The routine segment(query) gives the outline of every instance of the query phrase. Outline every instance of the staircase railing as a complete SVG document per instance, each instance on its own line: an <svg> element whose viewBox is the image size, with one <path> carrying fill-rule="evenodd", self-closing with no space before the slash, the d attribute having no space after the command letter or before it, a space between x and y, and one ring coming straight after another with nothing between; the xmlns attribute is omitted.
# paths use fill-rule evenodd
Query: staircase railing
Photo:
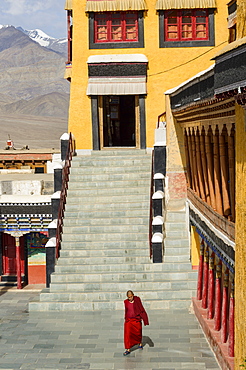
<svg viewBox="0 0 246 370"><path fill-rule="evenodd" d="M70 170L72 158L75 153L75 142L73 138L73 136L70 132L67 150L66 157L62 173L62 187L60 197L57 225L56 238L56 258L58 259L59 257L61 246L63 227L63 221L65 209L67 194Z"/></svg>
<svg viewBox="0 0 246 370"><path fill-rule="evenodd" d="M150 192L150 197L149 216L149 246L150 258L152 258L152 229L153 211L153 203L152 199L154 192L154 149L152 150L151 167L151 173Z"/></svg>

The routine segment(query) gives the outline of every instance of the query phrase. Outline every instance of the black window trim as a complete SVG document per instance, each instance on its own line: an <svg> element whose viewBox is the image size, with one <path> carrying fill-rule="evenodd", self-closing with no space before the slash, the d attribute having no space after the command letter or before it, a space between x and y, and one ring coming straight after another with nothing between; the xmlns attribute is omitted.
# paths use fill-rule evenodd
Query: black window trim
<svg viewBox="0 0 246 370"><path fill-rule="evenodd" d="M164 26L164 10L160 10L159 13L159 47L161 48L192 47L200 47L213 46L215 45L214 26L214 9L208 9L209 33L209 40L202 40L180 41L165 41L164 38L165 33Z"/></svg>
<svg viewBox="0 0 246 370"><path fill-rule="evenodd" d="M117 42L95 43L94 40L94 12L89 12L89 49L115 49L136 48L144 48L144 16L143 11L138 11L138 31L139 41L123 42Z"/></svg>

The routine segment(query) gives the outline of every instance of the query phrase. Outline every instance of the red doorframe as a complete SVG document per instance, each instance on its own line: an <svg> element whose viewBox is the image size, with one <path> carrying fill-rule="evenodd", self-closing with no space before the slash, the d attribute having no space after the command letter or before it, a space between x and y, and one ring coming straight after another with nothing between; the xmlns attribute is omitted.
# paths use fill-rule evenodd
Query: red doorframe
<svg viewBox="0 0 246 370"><path fill-rule="evenodd" d="M9 276L14 275L15 277L17 273L16 254L16 247L15 238L8 234L4 233L3 234L2 244L3 252L3 275L7 275ZM21 274L25 276L25 263L24 242L24 236L23 236L21 237L20 238L20 248L21 270Z"/></svg>

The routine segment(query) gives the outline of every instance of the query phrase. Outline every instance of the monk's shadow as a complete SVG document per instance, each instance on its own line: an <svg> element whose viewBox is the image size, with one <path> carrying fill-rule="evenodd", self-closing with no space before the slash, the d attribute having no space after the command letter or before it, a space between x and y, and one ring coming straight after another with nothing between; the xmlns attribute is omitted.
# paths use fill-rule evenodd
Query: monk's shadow
<svg viewBox="0 0 246 370"><path fill-rule="evenodd" d="M149 345L149 347L154 347L154 343L151 339L151 338L147 336L143 336L142 339L142 344L144 348L147 345ZM136 345L131 348L131 352L137 350L138 350L138 345Z"/></svg>

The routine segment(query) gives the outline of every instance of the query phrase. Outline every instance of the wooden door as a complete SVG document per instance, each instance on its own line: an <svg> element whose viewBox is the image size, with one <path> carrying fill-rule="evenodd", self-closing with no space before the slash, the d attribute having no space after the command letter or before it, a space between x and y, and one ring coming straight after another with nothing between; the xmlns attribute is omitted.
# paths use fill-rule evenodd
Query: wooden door
<svg viewBox="0 0 246 370"><path fill-rule="evenodd" d="M4 233L3 236L3 275L16 275L17 271L16 270L16 253L15 238L8 234ZM25 270L24 257L24 237L20 237L20 245L21 267L21 272L23 275Z"/></svg>

